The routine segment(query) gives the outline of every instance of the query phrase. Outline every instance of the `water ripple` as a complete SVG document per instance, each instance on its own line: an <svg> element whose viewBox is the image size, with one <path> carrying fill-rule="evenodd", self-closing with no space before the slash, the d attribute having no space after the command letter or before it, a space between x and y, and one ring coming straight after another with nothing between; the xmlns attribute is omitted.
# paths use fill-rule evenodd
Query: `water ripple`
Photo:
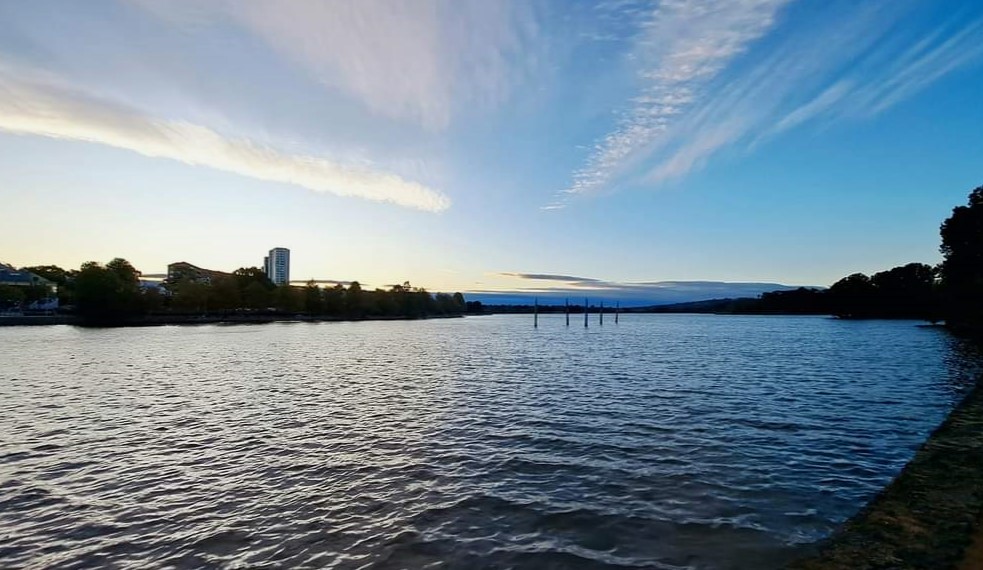
<svg viewBox="0 0 983 570"><path fill-rule="evenodd" d="M0 566L15 568L165 567L452 568L775 568L803 552L848 517L893 477L981 371L979 354L941 331L904 322L848 322L818 318L630 316L617 326L563 328L562 317L545 315L535 330L525 317L488 317L438 321L178 327L92 331L65 327L0 328Z"/></svg>

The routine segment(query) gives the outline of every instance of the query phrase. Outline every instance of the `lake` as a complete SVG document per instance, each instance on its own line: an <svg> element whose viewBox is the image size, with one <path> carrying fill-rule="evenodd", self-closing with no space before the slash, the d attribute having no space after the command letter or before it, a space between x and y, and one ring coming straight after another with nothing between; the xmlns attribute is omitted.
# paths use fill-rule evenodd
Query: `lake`
<svg viewBox="0 0 983 570"><path fill-rule="evenodd" d="M773 569L808 551L886 485L971 386L981 370L979 354L944 331L908 321L844 321L828 318L629 314L584 328L581 316L565 328L562 315L541 315L538 330L529 316L492 316L445 320L91 329L62 326L0 328L0 566L84 568L113 563L121 567L537 568Z"/></svg>

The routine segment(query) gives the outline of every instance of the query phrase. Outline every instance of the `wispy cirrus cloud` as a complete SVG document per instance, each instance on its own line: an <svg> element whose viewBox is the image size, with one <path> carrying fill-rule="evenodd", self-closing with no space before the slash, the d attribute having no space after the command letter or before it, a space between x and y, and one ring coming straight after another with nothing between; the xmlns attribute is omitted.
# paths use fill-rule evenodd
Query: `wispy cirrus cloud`
<svg viewBox="0 0 983 570"><path fill-rule="evenodd" d="M581 194L597 190L609 183L624 168L666 134L677 119L688 113L704 94L703 90L733 59L747 50L749 45L767 32L774 24L778 12L790 0L666 0L655 5L643 19L630 57L637 62L637 73L640 89L615 130L596 143L585 167L575 173L568 193Z"/></svg>
<svg viewBox="0 0 983 570"><path fill-rule="evenodd" d="M871 56L889 60L879 78L863 81L854 76L852 83L857 86L852 94L854 110L868 114L880 113L918 92L949 73L983 59L983 19L964 21L957 12L950 22L921 37L911 38L903 51L885 47Z"/></svg>
<svg viewBox="0 0 983 570"><path fill-rule="evenodd" d="M665 281L625 282L585 279L578 281L555 279L557 285L541 285L496 289L476 289L468 291L470 298L492 303L530 303L535 298L547 303L562 303L564 299L589 297L591 303L618 301L628 305L664 304L728 298L755 297L767 292L795 289L799 287L776 283L697 281ZM504 273L501 275L538 275L549 276L549 274L538 274ZM554 277L568 277L558 274Z"/></svg>
<svg viewBox="0 0 983 570"><path fill-rule="evenodd" d="M381 116L413 122L434 131L446 128L457 113L477 108L491 108L505 100L535 64L537 21L531 4L522 1L444 0L391 1L387 0L342 0L330 2L302 2L287 0L216 1L202 4L199 0L129 0L176 25L199 25L202 20L234 21L331 91L343 91Z"/></svg>
<svg viewBox="0 0 983 570"><path fill-rule="evenodd" d="M778 132L792 128L801 124L828 111L850 93L853 87L850 81L840 80L827 88L811 100L790 112L775 125L774 131Z"/></svg>
<svg viewBox="0 0 983 570"><path fill-rule="evenodd" d="M730 148L745 149L760 141L811 122L861 119L882 113L950 73L983 60L983 21L954 11L951 18L932 28L917 25L920 4L831 2L823 9L787 24L781 16L794 5L788 0L758 0L736 1L699 0L657 3L641 24L629 56L639 80L638 94L631 99L616 129L597 142L584 167L574 173L571 186L545 209L561 208L570 195L588 194L623 183L655 185L698 169L716 154Z"/></svg>
<svg viewBox="0 0 983 570"><path fill-rule="evenodd" d="M171 159L188 164L205 166L261 180L291 184L315 191L388 203L438 213L450 207L450 200L438 191L389 173L375 171L363 166L348 165L322 157L285 153L251 140L226 137L209 128L187 122L154 118L122 104L96 97L50 78L28 77L29 73L0 66L0 131L96 143L132 151L145 156Z"/></svg>
<svg viewBox="0 0 983 570"><path fill-rule="evenodd" d="M502 272L497 275L509 277L514 277L522 279L531 280L556 281L561 282L576 282L583 283L600 282L600 280L589 278L566 275L555 274L533 273Z"/></svg>
<svg viewBox="0 0 983 570"><path fill-rule="evenodd" d="M704 163L716 153L730 147L745 148L787 130L816 121L831 122L869 118L885 111L951 72L983 58L983 43L976 41L983 29L983 21L964 21L957 17L938 28L926 31L898 25L914 15L889 3L872 3L846 17L835 14L812 24L808 30L789 36L742 74L715 88L671 133L673 138L649 157L654 161L642 178L645 183L657 184L671 178L683 176ZM822 38L837 38L837 45L826 45ZM709 136L712 144L701 144ZM721 125L730 125L723 133Z"/></svg>
<svg viewBox="0 0 983 570"><path fill-rule="evenodd" d="M244 3L231 0L101 0L91 7L28 5L0 6L0 58L19 67L1 79L12 98L3 102L5 131L93 142L237 173L259 179L294 184L320 192L386 202L431 211L447 210L451 200L432 186L448 186L440 150L446 130L459 116L490 111L506 100L536 64L537 19L532 6L523 1L425 0L414 2L375 0L339 0L330 3L260 0ZM61 34L56 30L71 21L73 34Z"/></svg>

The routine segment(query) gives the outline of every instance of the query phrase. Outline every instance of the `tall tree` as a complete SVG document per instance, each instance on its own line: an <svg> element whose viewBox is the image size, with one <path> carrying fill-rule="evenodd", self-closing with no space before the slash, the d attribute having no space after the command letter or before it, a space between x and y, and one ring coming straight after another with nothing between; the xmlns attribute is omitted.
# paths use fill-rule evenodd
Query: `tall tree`
<svg viewBox="0 0 983 570"><path fill-rule="evenodd" d="M875 289L876 301L875 307L879 316L901 318L918 318L930 320L938 320L936 277L935 268L921 263L911 263L874 274L870 280Z"/></svg>
<svg viewBox="0 0 983 570"><path fill-rule="evenodd" d="M211 310L216 311L227 311L236 309L242 306L242 301L241 292L235 277L216 277L211 283L209 290L208 305Z"/></svg>
<svg viewBox="0 0 983 570"><path fill-rule="evenodd" d="M275 288L273 292L273 300L275 308L279 311L283 312L294 313L302 310L303 306L303 299L298 288L285 284Z"/></svg>
<svg viewBox="0 0 983 570"><path fill-rule="evenodd" d="M316 282L312 279L305 284L304 293L304 310L311 315L319 315L323 314L324 310L323 298L321 289Z"/></svg>
<svg viewBox="0 0 983 570"><path fill-rule="evenodd" d="M942 242L940 250L944 257L941 269L942 285L946 300L945 315L947 323L983 327L983 185L976 188L969 194L968 205L954 208L951 216L942 223L940 230Z"/></svg>
<svg viewBox="0 0 983 570"><path fill-rule="evenodd" d="M832 285L829 291L832 311L836 316L859 318L872 316L874 304L875 290L870 278L862 273L856 273L841 279Z"/></svg>
<svg viewBox="0 0 983 570"><path fill-rule="evenodd" d="M187 312L207 312L210 289L209 285L186 278L168 286L173 295L171 302L171 306L175 309Z"/></svg>
<svg viewBox="0 0 983 570"><path fill-rule="evenodd" d="M115 258L106 264L105 268L115 274L120 280L123 287L138 287L141 273L137 270L126 260L122 258Z"/></svg>
<svg viewBox="0 0 983 570"><path fill-rule="evenodd" d="M272 295L271 290L266 287L262 282L253 279L242 291L242 300L246 307L257 310L270 308L272 302Z"/></svg>
<svg viewBox="0 0 983 570"><path fill-rule="evenodd" d="M145 313L154 313L158 312L163 308L165 299L161 294L160 289L156 287L149 287L141 291L141 305Z"/></svg>
<svg viewBox="0 0 983 570"><path fill-rule="evenodd" d="M352 281L345 294L345 311L347 316L355 318L362 317L364 313L363 302L363 292L358 281Z"/></svg>
<svg viewBox="0 0 983 570"><path fill-rule="evenodd" d="M78 312L86 321L100 323L111 323L121 321L133 316L142 310L139 290L138 271L126 260L118 258L113 260L104 267L95 262L84 263L75 279L75 289Z"/></svg>
<svg viewBox="0 0 983 570"><path fill-rule="evenodd" d="M340 284L336 284L335 286L324 291L324 310L325 314L333 316L341 316L344 312L344 306L345 288Z"/></svg>
<svg viewBox="0 0 983 570"><path fill-rule="evenodd" d="M454 298L450 295L445 293L437 293L435 297L438 312L442 314L453 314L457 312L457 305Z"/></svg>

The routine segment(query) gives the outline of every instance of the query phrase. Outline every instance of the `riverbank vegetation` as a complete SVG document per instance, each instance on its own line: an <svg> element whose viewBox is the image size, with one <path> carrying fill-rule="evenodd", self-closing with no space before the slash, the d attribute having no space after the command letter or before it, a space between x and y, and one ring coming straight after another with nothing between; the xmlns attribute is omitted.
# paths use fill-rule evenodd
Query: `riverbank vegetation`
<svg viewBox="0 0 983 570"><path fill-rule="evenodd" d="M651 307L628 309L632 312L696 312L740 314L774 314L833 315L845 318L899 318L938 321L943 319L942 291L937 268L921 263L912 263L868 276L859 272L842 278L827 289L803 288L765 293L756 298L720 299Z"/></svg>
<svg viewBox="0 0 983 570"><path fill-rule="evenodd" d="M173 282L149 283L140 281L141 273L125 259L117 258L106 263L86 262L77 270L66 270L56 266L36 266L27 269L57 284L59 299L63 306L70 306L85 324L112 324L138 321L149 316L249 316L302 315L308 317L359 319L366 318L416 318L459 315L468 310L463 294L430 293L426 289L411 286L408 282L385 289L364 290L358 282L324 288L312 280L303 286L275 286L258 267L239 268L231 276L212 279L185 279Z"/></svg>
<svg viewBox="0 0 983 570"><path fill-rule="evenodd" d="M983 185L970 193L967 205L956 207L940 228L942 263L933 266L922 263L910 263L870 275L855 273L842 278L826 289L802 288L764 293L756 298L725 298L673 304L622 308L623 313L691 313L832 315L844 318L882 318L919 319L934 322L945 321L950 327L978 333L983 330ZM485 305L485 311L497 313L561 313L568 310L572 313L583 313L583 305L543 304L537 305ZM596 305L589 308L590 313L601 309Z"/></svg>
<svg viewBox="0 0 983 570"><path fill-rule="evenodd" d="M845 318L898 318L919 319L935 322L945 321L950 327L977 332L983 331L983 185L970 192L967 205L954 208L951 216L943 221L940 229L942 262L935 267L922 263L911 263L870 275L855 273L840 279L827 289L804 288L766 293L757 298L719 299L678 304L627 309L628 312L694 312L744 314L802 314L833 315Z"/></svg>

